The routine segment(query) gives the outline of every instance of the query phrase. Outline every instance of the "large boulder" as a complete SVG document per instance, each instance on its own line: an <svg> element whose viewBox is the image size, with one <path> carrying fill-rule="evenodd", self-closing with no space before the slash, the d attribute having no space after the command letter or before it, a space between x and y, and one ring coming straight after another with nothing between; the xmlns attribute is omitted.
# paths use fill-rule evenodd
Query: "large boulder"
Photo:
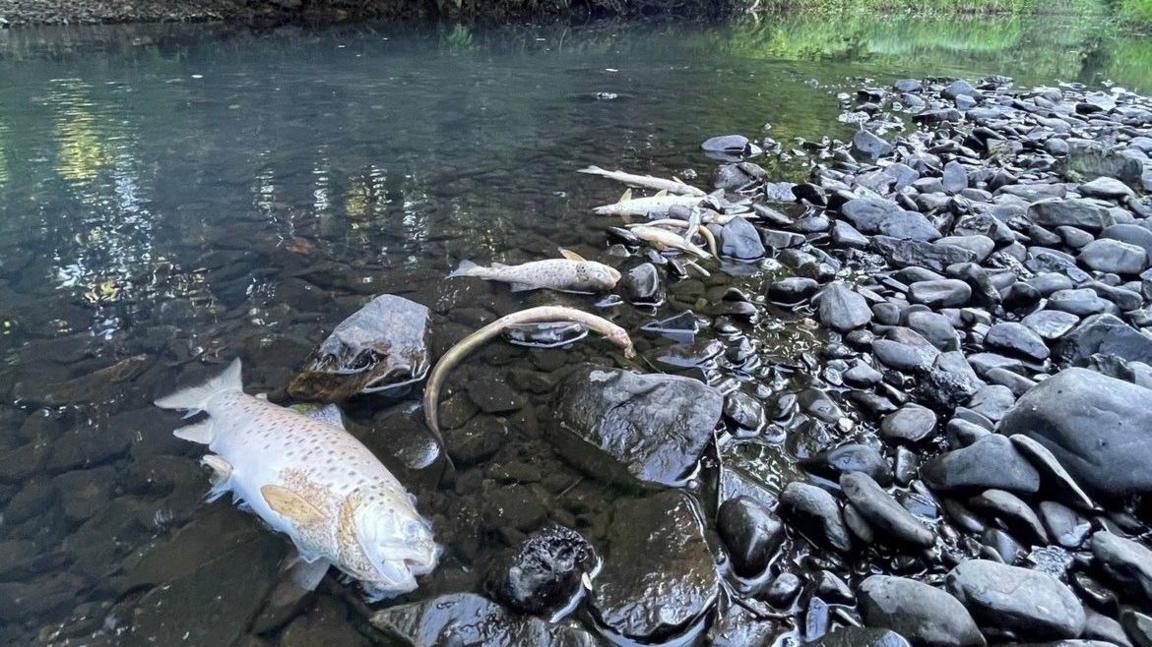
<svg viewBox="0 0 1152 647"><path fill-rule="evenodd" d="M594 581L590 598L592 608L599 620L611 633L645 643L663 642L681 633L710 610L718 595L719 581L715 565L696 506L691 497L678 491L667 490L649 497L623 500L617 504L608 534L607 554L603 568Z"/></svg>
<svg viewBox="0 0 1152 647"><path fill-rule="evenodd" d="M1127 361L1152 363L1152 337L1134 328L1112 314L1099 314L1087 318L1061 338L1057 350L1057 355L1066 363L1076 366L1084 366L1094 354L1113 355Z"/></svg>
<svg viewBox="0 0 1152 647"><path fill-rule="evenodd" d="M860 609L867 626L895 630L915 644L936 647L983 647L986 643L976 624L964 606L955 598L941 590L917 581L901 577L874 575L864 580L860 586Z"/></svg>
<svg viewBox="0 0 1152 647"><path fill-rule="evenodd" d="M988 560L968 560L955 567L946 578L947 588L967 609L980 625L1013 631L1021 639L1052 640L1080 637L1086 621L1085 611L1074 593L1066 586L1049 574L1040 571L1011 566Z"/></svg>
<svg viewBox="0 0 1152 647"><path fill-rule="evenodd" d="M430 311L425 306L395 295L381 295L341 322L310 357L305 368L293 379L288 390L297 399L328 402L343 400L358 394L379 392L420 381L425 377L430 365L428 349Z"/></svg>
<svg viewBox="0 0 1152 647"><path fill-rule="evenodd" d="M1041 382L1023 395L1001 421L997 431L1005 435L1022 434L1034 439L1048 449L1072 476L1082 485L1101 494L1116 496L1127 494L1152 492L1152 393L1149 389L1086 369L1069 368Z"/></svg>
<svg viewBox="0 0 1152 647"><path fill-rule="evenodd" d="M695 379L659 374L643 375L621 370L588 365L576 369L559 385L554 413L558 426L552 437L557 447L566 458L591 474L621 483L634 483L633 479L649 484L676 485L694 467L711 438L723 408L723 397L717 390Z"/></svg>
<svg viewBox="0 0 1152 647"><path fill-rule="evenodd" d="M592 647L599 642L585 630L561 623L553 624L533 616L511 613L493 601L473 593L453 593L414 603L387 608L377 612L370 618L371 624L395 644L415 647L429 645L473 645L477 647L505 647L511 645L538 645L552 647Z"/></svg>

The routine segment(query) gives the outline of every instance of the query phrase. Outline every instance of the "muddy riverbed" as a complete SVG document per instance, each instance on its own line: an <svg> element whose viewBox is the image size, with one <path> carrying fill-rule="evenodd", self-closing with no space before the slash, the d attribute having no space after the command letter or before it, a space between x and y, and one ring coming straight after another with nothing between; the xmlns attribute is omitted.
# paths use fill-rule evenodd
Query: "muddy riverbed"
<svg viewBox="0 0 1152 647"><path fill-rule="evenodd" d="M1103 76L1138 73L1065 56L1067 46L1019 24L1012 46L938 52L915 63L885 54L882 32L849 26L870 48L830 59L787 43L806 30L639 24L578 29L240 32L222 28L134 28L6 33L0 112L0 396L0 639L11 644L597 644L989 644L1082 638L1123 645L1149 640L1148 503L1149 300L1148 99L1099 84ZM475 328L528 305L565 305L599 313L629 330L641 357L632 361L595 336L552 350L492 342L451 374L440 410L450 472L423 422L419 387L345 401L346 425L411 489L445 549L440 565L414 593L371 606L333 573L312 597L283 598L288 543L224 500L206 504L200 448L170 436L180 418L149 403L242 357L247 391L287 405L289 384L336 325L381 293L429 307L427 354L435 358ZM619 197L623 186L575 172L589 163L680 179L718 194L720 259L700 262L708 277L609 229L627 220L590 211ZM616 296L510 292L505 285L445 276L463 260L514 263L556 256L561 246L625 272ZM1036 66L1019 49L1052 54ZM1091 86L1054 88L1077 77Z"/></svg>

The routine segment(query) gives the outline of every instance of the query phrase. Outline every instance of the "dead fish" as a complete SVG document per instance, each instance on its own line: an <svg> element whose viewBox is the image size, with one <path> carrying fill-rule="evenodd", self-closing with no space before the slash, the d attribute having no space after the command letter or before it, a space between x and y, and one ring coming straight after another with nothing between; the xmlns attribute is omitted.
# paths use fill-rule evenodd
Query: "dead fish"
<svg viewBox="0 0 1152 647"><path fill-rule="evenodd" d="M693 232L700 233L709 246L709 250L713 256L718 256L718 245L715 237L711 230L706 227L700 227L697 219L695 230L693 226L693 221L686 221L674 219L661 219L645 223L649 226L668 227L682 228L686 230L683 239L687 241L691 240Z"/></svg>
<svg viewBox="0 0 1152 647"><path fill-rule="evenodd" d="M434 367L428 379L424 396L424 410L426 423L443 447L442 435L438 426L438 404L439 394L449 371L471 352L508 328L527 323L559 321L573 321L593 330L624 350L625 358L635 358L635 351L627 331L621 327L601 317L577 309L559 306L541 306L512 313L488 324L462 340L446 352Z"/></svg>
<svg viewBox="0 0 1152 647"><path fill-rule="evenodd" d="M652 197L632 198L631 190L627 190L617 203L595 207L592 211L599 215L627 215L653 217L662 217L668 214L669 210L675 207L681 207L690 208L699 206L708 198L704 196L669 195L663 191Z"/></svg>
<svg viewBox="0 0 1152 647"><path fill-rule="evenodd" d="M299 561L292 575L297 584L306 589L315 588L331 564L360 582L370 598L377 599L417 589L416 577L434 570L441 550L434 541L431 525L416 511L414 498L368 449L344 429L338 408L331 404L308 416L242 392L241 362L237 359L220 375L199 386L187 388L154 402L160 408L203 411L209 415L205 420L175 430L176 437L205 445L212 451L201 460L214 471L210 501L229 492L276 531L287 534L298 549Z"/></svg>
<svg viewBox="0 0 1152 647"><path fill-rule="evenodd" d="M628 226L630 231L642 240L654 246L659 250L675 249L692 254L702 259L708 259L712 256L707 252L676 233L660 227L645 224Z"/></svg>
<svg viewBox="0 0 1152 647"><path fill-rule="evenodd" d="M569 250L560 249L564 258L534 261L516 265L493 264L489 267L484 267L467 260L462 261L458 269L450 274L448 278L459 277L471 277L509 283L514 291L542 289L577 292L595 292L612 290L621 277L620 272L610 266L594 261L589 261Z"/></svg>
<svg viewBox="0 0 1152 647"><path fill-rule="evenodd" d="M607 178L633 186L660 191L666 191L671 194L702 197L706 195L704 191L684 183L677 178L670 180L647 175L641 175L618 171L609 171L593 165L576 172L595 175Z"/></svg>

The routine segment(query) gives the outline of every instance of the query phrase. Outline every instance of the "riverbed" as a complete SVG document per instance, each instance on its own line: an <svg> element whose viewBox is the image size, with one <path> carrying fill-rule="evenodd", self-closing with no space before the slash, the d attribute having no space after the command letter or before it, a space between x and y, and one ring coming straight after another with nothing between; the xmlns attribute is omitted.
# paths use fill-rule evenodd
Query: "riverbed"
<svg viewBox="0 0 1152 647"><path fill-rule="evenodd" d="M247 391L286 404L286 387L318 343L375 294L395 294L432 308L432 355L500 315L531 305L562 304L609 314L633 334L647 370L680 374L743 391L772 406L809 389L828 336L807 310L759 304L738 332L747 350L717 357L711 326L686 347L640 327L690 310L704 316L733 295L761 295L788 271L778 263L723 261L710 265L711 277L670 282L658 306L599 305L599 296L510 292L502 285L445 277L463 260L512 263L554 257L559 246L627 269L641 260L610 256L605 229L620 222L590 210L617 199L624 188L575 171L589 165L632 170L710 187L717 163L699 150L702 140L729 132L779 143L782 153L756 159L775 181L802 181L820 157L823 137L850 139L858 128L845 108L861 86L890 86L897 78L1012 76L1020 86L1074 82L1152 92L1147 42L1115 33L1104 17L898 20L766 18L735 23L653 22L483 28L459 26L369 26L256 30L209 24L0 30L0 486L4 512L0 532L0 642L102 644L187 640L191 644L365 642L375 636L356 588L330 575L316 596L282 608L266 602L289 546L225 500L203 503L209 480L197 464L201 449L170 436L180 417L151 407L151 400L242 357ZM505 551L552 522L580 531L610 561L632 515L642 520L649 500L689 524L716 499L707 456L702 470L666 491L622 485L557 452L548 434L556 386L578 364L616 365L612 347L592 339L558 350L534 350L495 343L455 372L443 407L458 471L451 482L420 463L428 442L415 391L355 400L344 407L350 426L414 493L445 549L441 565L414 593L371 609L463 592L488 593L489 570ZM775 496L811 450L764 432L741 446L739 465ZM799 606L784 605L780 617L752 621L780 641L796 639ZM699 638L710 618L693 618L651 638L681 643ZM620 641L584 608L560 622ZM802 573L835 566L831 557L788 549ZM875 428L875 423L850 411L833 426ZM710 528L698 550L720 552Z"/></svg>

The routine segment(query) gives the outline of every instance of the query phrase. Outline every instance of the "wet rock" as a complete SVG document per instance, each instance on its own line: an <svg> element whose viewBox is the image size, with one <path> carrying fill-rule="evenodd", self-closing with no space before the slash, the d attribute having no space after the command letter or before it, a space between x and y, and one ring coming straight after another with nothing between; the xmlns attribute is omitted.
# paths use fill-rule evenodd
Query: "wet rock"
<svg viewBox="0 0 1152 647"><path fill-rule="evenodd" d="M659 271L653 263L644 263L633 268L624 274L621 283L625 298L634 305L648 306L659 305L663 303L665 298L664 290Z"/></svg>
<svg viewBox="0 0 1152 647"><path fill-rule="evenodd" d="M1126 609L1121 613L1120 620L1121 624L1128 636L1136 647L1152 647L1152 616L1147 615L1133 609Z"/></svg>
<svg viewBox="0 0 1152 647"><path fill-rule="evenodd" d="M1044 227L1072 226L1096 233L1116 223L1107 208L1090 200L1073 198L1067 199L1052 198L1035 202L1028 207L1028 215L1036 223Z"/></svg>
<svg viewBox="0 0 1152 647"><path fill-rule="evenodd" d="M127 453L131 440L119 430L87 423L79 425L67 431L56 439L44 464L45 469L52 472L57 472L100 465Z"/></svg>
<svg viewBox="0 0 1152 647"><path fill-rule="evenodd" d="M979 390L968 403L967 411L981 416L993 423L999 421L1012 406L1016 399L1011 390L1006 387L998 385L988 385Z"/></svg>
<svg viewBox="0 0 1152 647"><path fill-rule="evenodd" d="M908 578L874 575L864 580L860 586L860 606L864 621L870 627L893 629L909 639L913 644L937 647L983 647L986 643L975 622L962 604L946 592Z"/></svg>
<svg viewBox="0 0 1152 647"><path fill-rule="evenodd" d="M1061 290L1054 293L1050 296L1047 308L1065 312L1080 316L1086 316L1096 314L1113 312L1117 308L1107 300L1102 298L1093 290L1088 288Z"/></svg>
<svg viewBox="0 0 1152 647"><path fill-rule="evenodd" d="M493 456L506 443L508 434L507 424L500 419L488 416L476 416L459 428L443 432L447 452L458 467L466 467L478 464Z"/></svg>
<svg viewBox="0 0 1152 647"><path fill-rule="evenodd" d="M871 526L878 531L877 538L886 542L917 547L929 547L934 543L935 537L934 533L922 524L866 474L857 472L843 475L840 480L841 489L852 505Z"/></svg>
<svg viewBox="0 0 1152 647"><path fill-rule="evenodd" d="M887 462L877 450L867 445L856 443L849 443L802 460L798 463L808 471L833 481L838 480L843 473L862 472L884 485L892 483L892 471Z"/></svg>
<svg viewBox="0 0 1152 647"><path fill-rule="evenodd" d="M185 643L222 645L231 644L244 634L249 623L260 609L275 580L278 564L288 550L287 545L281 538L268 533L262 533L222 554L218 554L189 573L151 590L140 599L136 606L127 632L121 635L122 644L130 646ZM189 622L189 609L196 609L197 622ZM220 582L229 582L229 586L221 587Z"/></svg>
<svg viewBox="0 0 1152 647"><path fill-rule="evenodd" d="M559 429L551 435L560 452L575 464L595 475L629 483L629 476L644 482L666 485L675 485L691 470L710 441L723 407L723 397L714 389L694 379L667 375L641 375L617 369L583 366L572 372L557 389L558 400L554 413Z"/></svg>
<svg viewBox="0 0 1152 647"><path fill-rule="evenodd" d="M892 442L911 443L916 443L926 438L934 432L937 424L937 416L932 410L911 402L883 419L880 429L880 434L883 438Z"/></svg>
<svg viewBox="0 0 1152 647"><path fill-rule="evenodd" d="M1021 323L1042 339L1053 340L1061 337L1076 326L1081 320L1077 315L1056 310L1040 310L1025 317Z"/></svg>
<svg viewBox="0 0 1152 647"><path fill-rule="evenodd" d="M986 346L993 349L1023 356L1039 361L1049 358L1050 351L1042 338L1023 324L1012 322L1000 322L992 326L985 335L984 342Z"/></svg>
<svg viewBox="0 0 1152 647"><path fill-rule="evenodd" d="M1091 529L1090 522L1065 505L1052 501L1043 501L1038 506L1039 514L1051 538L1060 546L1069 549L1078 549L1087 537Z"/></svg>
<svg viewBox="0 0 1152 647"><path fill-rule="evenodd" d="M325 644L333 644L350 647L366 647L372 643L355 629L355 625L350 621L347 606L335 599L325 597L317 600L315 607L293 620L280 635L277 644L281 647L308 647Z"/></svg>
<svg viewBox="0 0 1152 647"><path fill-rule="evenodd" d="M960 349L960 340L956 330L948 318L943 315L927 311L916 311L907 313L907 326L919 333L941 351L952 351Z"/></svg>
<svg viewBox="0 0 1152 647"><path fill-rule="evenodd" d="M1084 366L1093 355L1112 355L1130 362L1152 363L1152 336L1130 326L1115 316L1108 314L1101 314L1087 318L1072 330L1063 336L1056 350L1061 360L1073 366Z"/></svg>
<svg viewBox="0 0 1152 647"><path fill-rule="evenodd" d="M934 225L922 214L904 209L892 201L875 198L858 198L846 202L841 208L841 214L855 229L864 234L877 234L899 240L930 241L939 238L940 234Z"/></svg>
<svg viewBox="0 0 1152 647"><path fill-rule="evenodd" d="M926 305L931 308L937 308L959 306L966 304L971 299L972 293L971 287L963 281L952 279L945 279L941 280L923 281L913 283L910 287L909 297L912 302Z"/></svg>
<svg viewBox="0 0 1152 647"><path fill-rule="evenodd" d="M747 219L736 217L722 227L720 235L721 242L720 251L721 255L742 260L751 260L762 258L766 251L758 231Z"/></svg>
<svg viewBox="0 0 1152 647"><path fill-rule="evenodd" d="M701 144L701 150L710 156L723 161L736 161L750 151L751 143L746 136L735 134L711 137Z"/></svg>
<svg viewBox="0 0 1152 647"><path fill-rule="evenodd" d="M498 374L486 372L472 372L472 378L467 383L465 388L469 398L482 412L490 414L505 414L516 411L524 407L527 401L526 397L521 393L515 390Z"/></svg>
<svg viewBox="0 0 1152 647"><path fill-rule="evenodd" d="M1009 437L1017 448L1040 472L1046 487L1068 504L1083 510L1090 510L1095 506L1088 494L1082 490L1072 477L1049 450L1037 441L1027 436L1017 434Z"/></svg>
<svg viewBox="0 0 1152 647"><path fill-rule="evenodd" d="M708 630L705 644L716 647L745 647L749 645L759 645L770 644L774 638L782 632L779 622L775 619L763 617L739 604L731 603L722 612L718 613Z"/></svg>
<svg viewBox="0 0 1152 647"><path fill-rule="evenodd" d="M546 645L550 647L594 647L599 642L585 630L564 623L552 624L537 617L511 613L496 603L473 593L452 593L409 604L390 607L377 612L370 617L371 624L389 639L404 645L472 645L479 647L497 647L513 645Z"/></svg>
<svg viewBox="0 0 1152 647"><path fill-rule="evenodd" d="M816 293L819 289L819 284L816 280L804 277L789 277L776 282L769 286L768 295L773 302L784 304L793 304L801 302Z"/></svg>
<svg viewBox="0 0 1152 647"><path fill-rule="evenodd" d="M1142 404L1147 401L1148 389L1085 369L1069 368L1041 382L1021 398L1000 423L998 430L1005 435L1022 434L1037 441L1051 452L1065 469L1081 484L1100 493L1117 496L1129 493L1152 491L1152 443L1148 442L1147 430L1152 428L1152 410Z"/></svg>
<svg viewBox="0 0 1152 647"><path fill-rule="evenodd" d="M1092 535L1090 546L1095 563L1113 580L1143 597L1145 601L1152 602L1152 550L1136 542L1105 531L1098 531Z"/></svg>
<svg viewBox="0 0 1152 647"><path fill-rule="evenodd" d="M987 490L970 500L972 507L985 512L989 516L995 519L1011 533L1022 540L1028 545L1046 545L1048 541L1047 533L1039 518L1023 500L1008 492L993 489Z"/></svg>
<svg viewBox="0 0 1152 647"><path fill-rule="evenodd" d="M934 346L918 333L910 329L901 327L893 327L887 331L884 339L878 339L873 342L872 349L877 359L887 366L900 370L926 369L934 364L940 353Z"/></svg>
<svg viewBox="0 0 1152 647"><path fill-rule="evenodd" d="M725 396L723 413L725 417L741 428L754 431L762 428L767 420L762 404L755 398L742 391L735 391Z"/></svg>
<svg viewBox="0 0 1152 647"><path fill-rule="evenodd" d="M1140 160L1117 150L1107 148L1094 142L1078 142L1071 146L1064 164L1064 173L1079 180L1091 180L1102 177L1114 178L1133 188L1142 188L1143 165Z"/></svg>
<svg viewBox="0 0 1152 647"><path fill-rule="evenodd" d="M864 298L842 282L835 282L823 290L818 297L818 317L822 324L837 331L844 332L866 325L872 320L872 312Z"/></svg>
<svg viewBox="0 0 1152 647"><path fill-rule="evenodd" d="M968 401L985 384L978 377L963 353L959 351L952 351L939 354L931 367L921 373L920 391L929 402L950 410Z"/></svg>
<svg viewBox="0 0 1152 647"><path fill-rule="evenodd" d="M427 307L395 295L380 295L340 323L307 360L306 368L299 373L288 387L289 393L300 399L327 402L340 401L361 393L376 393L420 381L426 376L431 364L428 349L430 312Z"/></svg>
<svg viewBox="0 0 1152 647"><path fill-rule="evenodd" d="M740 496L726 500L720 507L717 519L717 528L731 559L736 573L746 577L753 577L765 571L784 537L784 527L771 511L762 504L746 496Z"/></svg>
<svg viewBox="0 0 1152 647"><path fill-rule="evenodd" d="M788 607L799 595L803 589L803 582L797 575L791 572L785 571L771 581L764 591L764 597L769 603L777 607Z"/></svg>
<svg viewBox="0 0 1152 647"><path fill-rule="evenodd" d="M940 273L945 271L947 267L959 263L975 262L977 256L971 251L952 245L938 245L918 240L904 240L888 236L873 236L872 246L890 263L897 267L922 267Z"/></svg>
<svg viewBox="0 0 1152 647"><path fill-rule="evenodd" d="M848 552L851 547L851 541L839 507L832 495L818 487L799 482L792 482L782 491L780 499L780 512L803 533L818 545L825 546L841 552Z"/></svg>
<svg viewBox="0 0 1152 647"><path fill-rule="evenodd" d="M1101 238L1116 240L1131 245L1139 247L1144 250L1148 258L1152 260L1152 229L1136 224L1117 224L1106 229L1101 234Z"/></svg>
<svg viewBox="0 0 1152 647"><path fill-rule="evenodd" d="M921 475L927 485L936 490L947 491L970 488L993 488L1028 494L1038 492L1040 483L1039 473L1013 446L1009 438L999 435L989 435L978 440L970 446L944 453L925 464L921 471Z"/></svg>
<svg viewBox="0 0 1152 647"><path fill-rule="evenodd" d="M1078 637L1083 631L1086 620L1084 610L1072 591L1051 576L1041 572L1002 564L986 560L969 560L955 567L946 578L946 587L968 610L980 625L1013 631L1021 638L1047 640Z"/></svg>
<svg viewBox="0 0 1152 647"><path fill-rule="evenodd" d="M1132 275L1141 273L1148 265L1148 256L1143 248L1116 240L1108 239L1098 239L1083 246L1077 259L1086 266L1097 271Z"/></svg>
<svg viewBox="0 0 1152 647"><path fill-rule="evenodd" d="M580 593L582 575L593 571L597 564L596 552L586 539L577 532L562 526L551 526L529 536L514 549L495 562L489 572L488 586L494 597L516 609L539 615L562 607Z"/></svg>
<svg viewBox="0 0 1152 647"><path fill-rule="evenodd" d="M635 640L656 642L679 633L711 607L717 595L719 583L711 553L690 496L674 491L666 491L646 498L624 500L617 504L609 534L609 546L603 570L595 580L590 601L596 615L609 631Z"/></svg>

